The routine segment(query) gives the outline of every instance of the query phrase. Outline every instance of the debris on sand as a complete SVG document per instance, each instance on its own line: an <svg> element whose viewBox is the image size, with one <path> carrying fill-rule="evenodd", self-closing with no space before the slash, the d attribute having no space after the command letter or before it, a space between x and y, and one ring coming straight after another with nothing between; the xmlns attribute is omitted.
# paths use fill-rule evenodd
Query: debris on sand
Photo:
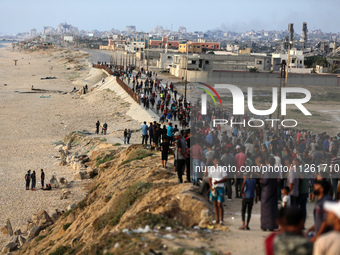
<svg viewBox="0 0 340 255"><path fill-rule="evenodd" d="M58 79L55 77L45 77L41 78L41 80L54 79Z"/></svg>

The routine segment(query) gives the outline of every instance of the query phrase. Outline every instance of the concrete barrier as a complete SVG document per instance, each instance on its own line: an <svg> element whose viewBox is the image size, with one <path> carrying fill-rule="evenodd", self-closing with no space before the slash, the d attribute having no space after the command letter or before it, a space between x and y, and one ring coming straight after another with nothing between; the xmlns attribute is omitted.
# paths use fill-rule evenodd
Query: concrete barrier
<svg viewBox="0 0 340 255"><path fill-rule="evenodd" d="M249 84L252 85L276 85L280 83L280 73L253 73L242 71L214 71L210 72L204 71L188 71L188 82L202 82L218 84L218 83L222 84L225 83L245 85ZM303 85L326 86L338 86L338 76L334 74L303 74L289 73L288 78L288 85L300 86Z"/></svg>

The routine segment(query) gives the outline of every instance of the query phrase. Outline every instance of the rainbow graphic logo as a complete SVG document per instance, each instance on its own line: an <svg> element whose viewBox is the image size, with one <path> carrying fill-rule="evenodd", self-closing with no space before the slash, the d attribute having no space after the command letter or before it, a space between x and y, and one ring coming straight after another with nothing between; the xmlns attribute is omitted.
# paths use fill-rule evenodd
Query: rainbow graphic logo
<svg viewBox="0 0 340 255"><path fill-rule="evenodd" d="M202 104L201 113L202 115L206 115L207 111L207 94L211 97L216 107L217 105L215 98L209 90L199 87L196 88L200 89L206 93L204 94L202 94L201 98ZM208 88L209 89L214 92L214 93L217 97L222 107L223 105L221 99L219 95L213 87L207 84L200 82L199 83L199 84L204 86Z"/></svg>

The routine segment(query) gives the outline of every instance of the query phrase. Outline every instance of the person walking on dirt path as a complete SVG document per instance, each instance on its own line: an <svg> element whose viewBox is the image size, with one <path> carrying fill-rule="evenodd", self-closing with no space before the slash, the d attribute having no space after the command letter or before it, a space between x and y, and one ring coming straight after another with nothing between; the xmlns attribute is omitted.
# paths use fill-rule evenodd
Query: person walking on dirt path
<svg viewBox="0 0 340 255"><path fill-rule="evenodd" d="M238 229L243 230L250 230L249 225L249 224L251 217L252 210L254 202L254 198L255 199L255 203L257 203L258 197L258 192L256 184L256 179L254 179L248 174L250 173L245 173L243 177L244 179L241 189L242 203L242 211L241 209L242 215L242 226ZM245 221L246 212L247 210L247 221Z"/></svg>

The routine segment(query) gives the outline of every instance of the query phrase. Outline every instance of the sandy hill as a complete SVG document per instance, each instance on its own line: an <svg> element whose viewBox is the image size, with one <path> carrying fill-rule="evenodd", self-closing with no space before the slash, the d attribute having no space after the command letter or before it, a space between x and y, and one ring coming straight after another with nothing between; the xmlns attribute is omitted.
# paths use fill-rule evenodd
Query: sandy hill
<svg viewBox="0 0 340 255"><path fill-rule="evenodd" d="M201 196L197 195L197 191L191 184L177 184L177 178L171 167L169 170L159 167L160 152L152 152L141 145L132 145L128 147L124 147L101 143L97 140L89 144L93 149L87 152L89 159L85 164L87 168L91 170L95 180L90 184L88 195L74 208L66 212L56 220L54 224L41 231L38 235L21 247L17 254L169 254L194 254L196 249L213 248L206 243L211 240L205 236L211 234L211 230L204 230L196 226L210 227L206 223L209 219L209 205ZM78 144L80 151L84 143L88 144L89 137L73 133L66 140L71 137L73 144Z"/></svg>

